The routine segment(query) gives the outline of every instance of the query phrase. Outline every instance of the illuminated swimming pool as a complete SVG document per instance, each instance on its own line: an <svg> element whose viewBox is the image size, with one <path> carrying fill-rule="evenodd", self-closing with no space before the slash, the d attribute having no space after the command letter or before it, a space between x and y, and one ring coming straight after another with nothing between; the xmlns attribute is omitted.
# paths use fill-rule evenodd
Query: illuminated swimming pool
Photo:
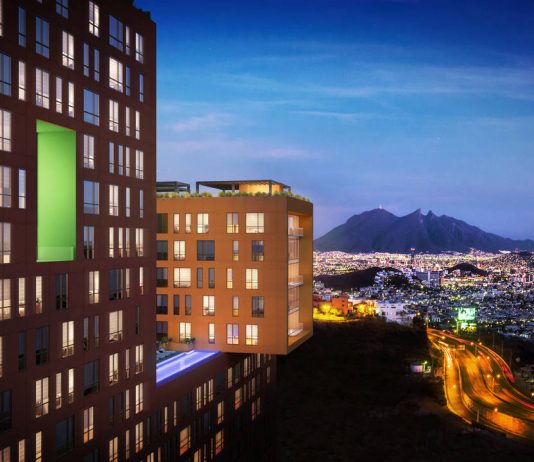
<svg viewBox="0 0 534 462"><path fill-rule="evenodd" d="M202 364L219 355L220 351L191 350L193 351L180 354L161 362L156 365L156 384L159 386L177 377L199 365Z"/></svg>

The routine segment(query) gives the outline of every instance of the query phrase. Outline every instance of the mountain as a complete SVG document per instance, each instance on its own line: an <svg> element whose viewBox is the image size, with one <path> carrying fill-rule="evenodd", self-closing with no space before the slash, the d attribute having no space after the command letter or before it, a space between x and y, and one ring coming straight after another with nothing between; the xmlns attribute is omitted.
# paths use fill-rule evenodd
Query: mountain
<svg viewBox="0 0 534 462"><path fill-rule="evenodd" d="M490 233L485 232L479 228L468 224L463 221L445 215L437 216L430 211L425 215L419 209L403 217L398 217L384 209L374 209L351 217L347 222L333 229L314 241L316 251L332 251L336 250L349 253L372 252L410 253L413 247L418 252L438 253L444 251L467 252L474 249L491 252L497 252L501 250L513 250L534 251L534 240L513 240Z"/></svg>

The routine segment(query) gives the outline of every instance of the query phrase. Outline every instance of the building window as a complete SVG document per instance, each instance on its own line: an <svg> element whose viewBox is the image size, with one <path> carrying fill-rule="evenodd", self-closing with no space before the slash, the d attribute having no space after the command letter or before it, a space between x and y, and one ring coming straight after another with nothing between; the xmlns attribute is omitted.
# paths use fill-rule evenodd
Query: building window
<svg viewBox="0 0 534 462"><path fill-rule="evenodd" d="M12 146L11 131L11 113L4 110L0 110L0 150L6 151L10 152Z"/></svg>
<svg viewBox="0 0 534 462"><path fill-rule="evenodd" d="M243 389L239 388L235 390L234 395L234 409L237 410L241 407L242 403L242 390Z"/></svg>
<svg viewBox="0 0 534 462"><path fill-rule="evenodd" d="M179 325L179 340L182 344L183 343L192 338L191 331L191 323L189 322L180 322Z"/></svg>
<svg viewBox="0 0 534 462"><path fill-rule="evenodd" d="M11 224L9 223L0 222L0 264L6 264L11 262Z"/></svg>
<svg viewBox="0 0 534 462"><path fill-rule="evenodd" d="M252 316L255 317L264 317L264 297L262 296L253 296L252 299Z"/></svg>
<svg viewBox="0 0 534 462"><path fill-rule="evenodd" d="M84 226L84 257L87 259L94 259L94 226Z"/></svg>
<svg viewBox="0 0 534 462"><path fill-rule="evenodd" d="M191 288L191 268L174 268L174 288Z"/></svg>
<svg viewBox="0 0 534 462"><path fill-rule="evenodd" d="M183 241L174 241L174 247L173 256L174 260L178 261L182 261L185 260L186 256L186 242L182 240Z"/></svg>
<svg viewBox="0 0 534 462"><path fill-rule="evenodd" d="M213 323L209 323L208 326L208 343L213 344L215 343L215 324Z"/></svg>
<svg viewBox="0 0 534 462"><path fill-rule="evenodd" d="M197 268L196 273L196 287L199 288L203 288L203 268Z"/></svg>
<svg viewBox="0 0 534 462"><path fill-rule="evenodd" d="M43 456L42 449L42 432L40 431L35 433L35 456L34 461L37 462L42 462L43 458L41 457Z"/></svg>
<svg viewBox="0 0 534 462"><path fill-rule="evenodd" d="M108 295L109 300L118 300L130 297L130 268L122 268L120 269L111 269L109 272L109 283L108 281L109 297Z"/></svg>
<svg viewBox="0 0 534 462"><path fill-rule="evenodd" d="M209 215L206 213L198 213L197 216L197 233L207 233L209 229Z"/></svg>
<svg viewBox="0 0 534 462"><path fill-rule="evenodd" d="M110 56L109 61L109 87L120 92L123 92L124 86L124 71L123 64Z"/></svg>
<svg viewBox="0 0 534 462"><path fill-rule="evenodd" d="M26 278L22 277L18 279L18 311L19 317L24 317L26 314Z"/></svg>
<svg viewBox="0 0 534 462"><path fill-rule="evenodd" d="M56 424L56 451L58 455L63 454L73 449L74 445L74 416L73 416L61 421Z"/></svg>
<svg viewBox="0 0 534 462"><path fill-rule="evenodd" d="M109 44L114 47L120 50L120 51L124 51L124 27L123 23L118 20L114 17L110 15L109 20Z"/></svg>
<svg viewBox="0 0 534 462"><path fill-rule="evenodd" d="M156 314L168 315L168 295L166 294L157 294L156 297Z"/></svg>
<svg viewBox="0 0 534 462"><path fill-rule="evenodd" d="M156 244L156 252L157 260L168 260L168 241L164 240L157 240Z"/></svg>
<svg viewBox="0 0 534 462"><path fill-rule="evenodd" d="M49 410L49 378L45 376L45 378L35 381L35 417L38 418L48 414Z"/></svg>
<svg viewBox="0 0 534 462"><path fill-rule="evenodd" d="M144 400L143 391L143 384L137 384L135 387L135 414L137 414L143 411Z"/></svg>
<svg viewBox="0 0 534 462"><path fill-rule="evenodd" d="M119 103L115 101L111 100L109 100L109 129L110 131L119 132Z"/></svg>
<svg viewBox="0 0 534 462"><path fill-rule="evenodd" d="M94 169L95 165L95 154L94 137L89 135L83 134L83 165L85 168Z"/></svg>
<svg viewBox="0 0 534 462"><path fill-rule="evenodd" d="M90 441L94 438L94 407L90 407L83 410L83 442L86 443Z"/></svg>
<svg viewBox="0 0 534 462"><path fill-rule="evenodd" d="M217 425L219 425L223 423L224 421L224 401L222 401L217 404Z"/></svg>
<svg viewBox="0 0 534 462"><path fill-rule="evenodd" d="M99 361L95 360L84 364L84 390L83 392L84 396L98 391L99 387Z"/></svg>
<svg viewBox="0 0 534 462"><path fill-rule="evenodd" d="M59 273L61 274L56 274L55 279L55 299L56 309L61 310L67 308L68 286L68 277L67 273Z"/></svg>
<svg viewBox="0 0 534 462"><path fill-rule="evenodd" d="M239 241L235 240L233 241L232 242L232 260L234 261L238 261L239 259Z"/></svg>
<svg viewBox="0 0 534 462"><path fill-rule="evenodd" d="M215 453L216 455L221 453L224 447L224 430L221 430L215 434Z"/></svg>
<svg viewBox="0 0 534 462"><path fill-rule="evenodd" d="M11 96L11 87L12 83L11 74L11 58L7 55L0 53L0 94L3 94L7 96Z"/></svg>
<svg viewBox="0 0 534 462"><path fill-rule="evenodd" d="M99 183L88 181L84 181L84 213L89 214L99 214Z"/></svg>
<svg viewBox="0 0 534 462"><path fill-rule="evenodd" d="M70 117L74 117L75 113L75 92L74 83L70 82L68 82L68 101L67 99L68 105L68 116ZM98 121L96 124L98 125Z"/></svg>
<svg viewBox="0 0 534 462"><path fill-rule="evenodd" d="M38 314L42 313L43 309L42 283L42 276L36 276L35 279L35 310L36 314Z"/></svg>
<svg viewBox="0 0 534 462"><path fill-rule="evenodd" d="M140 113L139 111L135 111L135 138L138 140L140 140L141 123L140 120Z"/></svg>
<svg viewBox="0 0 534 462"><path fill-rule="evenodd" d="M144 254L144 232L143 228L136 228L136 256L143 256Z"/></svg>
<svg viewBox="0 0 534 462"><path fill-rule="evenodd" d="M108 462L118 462L119 444L118 437L116 437L108 441Z"/></svg>
<svg viewBox="0 0 534 462"><path fill-rule="evenodd" d="M239 225L238 220L239 214L237 213L227 213L227 227L226 229L227 233L238 233L239 231Z"/></svg>
<svg viewBox="0 0 534 462"><path fill-rule="evenodd" d="M185 295L184 308L184 313L186 316L190 316L192 311L192 300L191 295Z"/></svg>
<svg viewBox="0 0 534 462"><path fill-rule="evenodd" d="M128 186L125 189L125 216L130 218L131 214L131 190ZM126 234L129 235L129 233Z"/></svg>
<svg viewBox="0 0 534 462"><path fill-rule="evenodd" d="M232 316L239 316L239 297L237 296L232 296Z"/></svg>
<svg viewBox="0 0 534 462"><path fill-rule="evenodd" d="M185 216L185 232L187 233L191 233L191 215L190 213L186 213Z"/></svg>
<svg viewBox="0 0 534 462"><path fill-rule="evenodd" d="M4 207L8 208L11 207L12 201L12 194L11 171L11 167L0 166L0 207Z"/></svg>
<svg viewBox="0 0 534 462"><path fill-rule="evenodd" d="M215 288L215 268L208 268L208 288Z"/></svg>
<svg viewBox="0 0 534 462"><path fill-rule="evenodd" d="M26 65L23 61L19 61L18 66L18 98L23 101L27 100L26 99Z"/></svg>
<svg viewBox="0 0 534 462"><path fill-rule="evenodd" d="M135 425L135 453L140 452L143 448L143 444L144 444L143 440L144 436L143 423L142 421Z"/></svg>
<svg viewBox="0 0 534 462"><path fill-rule="evenodd" d="M90 73L90 65L89 61L90 49L89 45L87 43L83 43L83 73L85 77L89 77Z"/></svg>
<svg viewBox="0 0 534 462"><path fill-rule="evenodd" d="M74 69L74 36L64 31L62 33L62 65L70 69Z"/></svg>
<svg viewBox="0 0 534 462"><path fill-rule="evenodd" d="M262 240L253 240L252 243L252 261L263 261L264 259L264 241Z"/></svg>
<svg viewBox="0 0 534 462"><path fill-rule="evenodd" d="M99 6L93 2L89 0L89 11L88 18L89 32L94 35L98 37L100 30L100 17Z"/></svg>
<svg viewBox="0 0 534 462"><path fill-rule="evenodd" d="M115 353L108 356L108 385L113 385L118 383L119 379L119 354Z"/></svg>
<svg viewBox="0 0 534 462"><path fill-rule="evenodd" d="M140 74L139 77L139 100L140 102L144 102L144 78L143 74Z"/></svg>
<svg viewBox="0 0 534 462"><path fill-rule="evenodd" d="M143 151L137 150L136 151L135 173L135 177L138 179L143 179L144 177L144 155Z"/></svg>
<svg viewBox="0 0 534 462"><path fill-rule="evenodd" d="M246 327L246 345L258 345L258 325L251 325L247 324Z"/></svg>
<svg viewBox="0 0 534 462"><path fill-rule="evenodd" d="M184 454L185 453L190 449L191 445L191 430L190 426L186 427L180 431L180 455Z"/></svg>
<svg viewBox="0 0 534 462"><path fill-rule="evenodd" d="M157 233L167 233L168 231L168 215L165 213L158 213L157 216Z"/></svg>
<svg viewBox="0 0 534 462"><path fill-rule="evenodd" d="M203 296L203 315L206 316L214 316L215 314L215 296L205 296L207 295Z"/></svg>
<svg viewBox="0 0 534 462"><path fill-rule="evenodd" d="M12 304L11 293L11 279L0 279L0 320L6 320L11 318L11 308Z"/></svg>
<svg viewBox="0 0 534 462"><path fill-rule="evenodd" d="M246 233L264 233L264 213L246 213Z"/></svg>
<svg viewBox="0 0 534 462"><path fill-rule="evenodd" d="M89 271L88 276L89 282L88 286L89 298L89 304L94 304L99 302L99 277L100 271Z"/></svg>
<svg viewBox="0 0 534 462"><path fill-rule="evenodd" d="M156 277L157 287L168 287L168 269L159 267L160 268L156 268Z"/></svg>
<svg viewBox="0 0 534 462"><path fill-rule="evenodd" d="M258 269L251 269L247 268L246 271L246 289L258 289L259 285L258 280Z"/></svg>
<svg viewBox="0 0 534 462"><path fill-rule="evenodd" d="M143 63L144 59L144 43L143 38L140 34L136 33L135 36L135 58L137 62Z"/></svg>
<svg viewBox="0 0 534 462"><path fill-rule="evenodd" d="M36 106L46 108L44 109L49 109L50 102L49 81L49 74L46 72L36 68L35 97L35 102Z"/></svg>
<svg viewBox="0 0 534 462"><path fill-rule="evenodd" d="M56 13L64 17L64 18L68 18L68 0L56 0Z"/></svg>
<svg viewBox="0 0 534 462"><path fill-rule="evenodd" d="M237 324L227 324L227 344L239 344L239 325Z"/></svg>
<svg viewBox="0 0 534 462"><path fill-rule="evenodd" d="M135 348L135 373L137 374L142 372L144 368L144 354L143 345L137 345Z"/></svg>
<svg viewBox="0 0 534 462"><path fill-rule="evenodd" d="M26 170L20 169L19 168L18 183L18 205L19 209L26 209Z"/></svg>
<svg viewBox="0 0 534 462"><path fill-rule="evenodd" d="M215 240L197 240L197 261L215 261Z"/></svg>
<svg viewBox="0 0 534 462"><path fill-rule="evenodd" d="M109 185L109 215L112 216L118 216L119 214L119 190L117 185Z"/></svg>
<svg viewBox="0 0 534 462"><path fill-rule="evenodd" d="M36 329L35 334L35 351L36 365L46 364L48 361L49 332L48 326L44 326Z"/></svg>
<svg viewBox="0 0 534 462"><path fill-rule="evenodd" d="M84 88L84 121L91 124L99 126L100 115L99 104L99 95L88 90Z"/></svg>
<svg viewBox="0 0 534 462"><path fill-rule="evenodd" d="M98 49L94 49L94 54L93 52L94 58L93 63L94 71L93 73L95 81L99 82L100 78L100 56L99 51Z"/></svg>
<svg viewBox="0 0 534 462"><path fill-rule="evenodd" d="M37 16L36 21L36 38L35 36L36 44L36 53L37 53L47 58L49 57L49 23Z"/></svg>
<svg viewBox="0 0 534 462"><path fill-rule="evenodd" d="M18 12L18 44L23 47L26 47L27 34L26 29L26 12L24 8L19 7Z"/></svg>
<svg viewBox="0 0 534 462"><path fill-rule="evenodd" d="M122 340L123 336L123 314L122 309L118 311L110 312L109 315L109 332L108 339L110 343Z"/></svg>
<svg viewBox="0 0 534 462"><path fill-rule="evenodd" d="M233 287L233 272L232 268L227 268L226 273L226 288L228 289L232 289Z"/></svg>
<svg viewBox="0 0 534 462"><path fill-rule="evenodd" d="M62 357L66 357L70 356L74 354L74 321L68 321L62 323Z"/></svg>
<svg viewBox="0 0 534 462"><path fill-rule="evenodd" d="M55 101L55 109L57 113L62 113L63 109L63 101L62 80L60 77L56 77L55 82L56 82Z"/></svg>

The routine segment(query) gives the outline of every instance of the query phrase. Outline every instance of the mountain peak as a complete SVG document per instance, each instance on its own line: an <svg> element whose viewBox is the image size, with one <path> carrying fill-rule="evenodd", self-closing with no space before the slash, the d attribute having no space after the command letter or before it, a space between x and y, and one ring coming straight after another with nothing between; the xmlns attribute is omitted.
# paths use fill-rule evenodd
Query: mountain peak
<svg viewBox="0 0 534 462"><path fill-rule="evenodd" d="M520 249L534 251L534 240L516 241L485 232L476 227L454 218L443 215L439 216L429 210L427 215L423 214L420 208L405 216L399 218L381 207L352 216L345 224L337 227L315 241L315 250L324 251L338 250L350 253L373 252L410 253L412 247L419 252L437 253L447 251L468 252L473 249L491 252Z"/></svg>

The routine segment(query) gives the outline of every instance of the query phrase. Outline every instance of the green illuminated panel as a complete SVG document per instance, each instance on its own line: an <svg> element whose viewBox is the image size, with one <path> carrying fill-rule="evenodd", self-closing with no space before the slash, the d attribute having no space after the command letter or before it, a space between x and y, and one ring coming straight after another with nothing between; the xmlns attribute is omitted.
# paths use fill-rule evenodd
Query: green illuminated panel
<svg viewBox="0 0 534 462"><path fill-rule="evenodd" d="M457 320L460 321L474 321L476 318L476 308L458 308Z"/></svg>
<svg viewBox="0 0 534 462"><path fill-rule="evenodd" d="M74 260L76 249L76 132L72 130L38 120L36 125L37 137L37 261L41 262L62 261Z"/></svg>

